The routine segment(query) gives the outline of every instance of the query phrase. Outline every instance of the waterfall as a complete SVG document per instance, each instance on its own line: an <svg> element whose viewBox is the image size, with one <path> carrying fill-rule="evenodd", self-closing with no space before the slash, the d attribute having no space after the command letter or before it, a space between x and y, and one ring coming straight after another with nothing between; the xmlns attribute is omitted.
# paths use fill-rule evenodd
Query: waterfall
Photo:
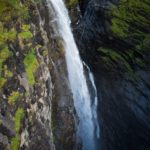
<svg viewBox="0 0 150 150"><path fill-rule="evenodd" d="M87 68L88 76L88 80L89 80L91 85L88 86L91 87L93 90L93 92L91 92L91 99L93 102L92 107L93 117L95 125L96 130L95 128L97 138L101 137L100 136L100 132L99 125L97 117L97 110L98 100L97 91L94 80L94 77L90 69L86 64L87 63L83 62L84 66Z"/></svg>
<svg viewBox="0 0 150 150"><path fill-rule="evenodd" d="M70 25L70 19L69 19L67 10L65 7L63 0L47 0L47 4L49 8L49 9L53 8L55 12L56 23L57 25L58 31L57 31L63 40L64 41L65 55L67 65L68 75L69 80L71 89L73 94L74 104L77 114L79 118L79 123L77 131L77 134L81 140L83 147L84 150L94 150L96 149L96 145L95 141L98 132L96 133L95 129L95 125L97 125L97 117L95 117L95 112L93 113L92 101L87 84L85 75L84 74L84 70L82 62L80 58L78 50L74 40ZM95 86L92 88L96 88L94 83L93 76L91 82ZM95 101L95 107L97 104L96 99Z"/></svg>

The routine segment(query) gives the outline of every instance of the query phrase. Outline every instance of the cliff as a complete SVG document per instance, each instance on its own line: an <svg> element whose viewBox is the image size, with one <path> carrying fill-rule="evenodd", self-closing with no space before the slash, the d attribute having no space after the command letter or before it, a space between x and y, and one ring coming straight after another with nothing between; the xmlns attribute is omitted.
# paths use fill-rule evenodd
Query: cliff
<svg viewBox="0 0 150 150"><path fill-rule="evenodd" d="M53 25L49 23L54 19L53 10L49 11L47 7L46 1L34 1L30 0L26 1L20 1L16 0L10 1L1 0L0 3L0 149L9 149L13 150L22 149L44 150L61 149L73 149L75 142L75 131L74 108L72 99L72 95L68 86L68 82L66 72L66 65L64 59L64 52L60 37L56 36L54 32Z"/></svg>
<svg viewBox="0 0 150 150"><path fill-rule="evenodd" d="M150 118L149 120L150 110L149 104L150 96L150 54L149 48L150 40L150 22L149 17L150 5L149 1L138 1L130 0L126 1L122 0L92 0L94 1L86 0L80 0L79 6L81 10L81 16L79 23L74 28L74 32L80 51L82 57L90 66L94 74L99 97L99 107L98 111L101 130L101 145L103 150L134 150L132 149L141 150L148 150L150 146Z"/></svg>

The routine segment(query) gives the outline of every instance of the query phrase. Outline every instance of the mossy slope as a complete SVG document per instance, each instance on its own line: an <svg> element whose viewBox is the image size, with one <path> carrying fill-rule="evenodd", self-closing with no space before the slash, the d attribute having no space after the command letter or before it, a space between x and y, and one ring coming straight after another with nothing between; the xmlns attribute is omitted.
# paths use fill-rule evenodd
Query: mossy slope
<svg viewBox="0 0 150 150"><path fill-rule="evenodd" d="M111 19L111 23L109 33L108 33L112 40L104 42L102 47L98 48L98 52L99 51L101 55L101 59L107 66L111 67L115 66L113 64L117 65L122 68L127 72L134 72L135 68L139 67L141 68L146 67L146 64L149 63L148 60L145 59L147 54L150 52L150 19L149 21L150 15L150 1L146 0L142 1L138 0L137 1L131 0L120 0L117 5L112 5L110 8L109 16Z"/></svg>

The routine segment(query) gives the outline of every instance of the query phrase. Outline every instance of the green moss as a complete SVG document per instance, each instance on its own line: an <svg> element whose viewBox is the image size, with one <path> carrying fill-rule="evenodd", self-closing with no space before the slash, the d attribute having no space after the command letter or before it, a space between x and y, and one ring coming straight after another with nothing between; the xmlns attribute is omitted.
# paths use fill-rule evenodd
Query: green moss
<svg viewBox="0 0 150 150"><path fill-rule="evenodd" d="M7 58L11 56L12 53L9 51L8 47L4 47L4 48L0 50L0 61L3 63Z"/></svg>
<svg viewBox="0 0 150 150"><path fill-rule="evenodd" d="M66 0L66 6L69 8L74 7L78 2L78 0Z"/></svg>
<svg viewBox="0 0 150 150"><path fill-rule="evenodd" d="M5 78L1 77L0 78L0 89L3 87L7 80Z"/></svg>
<svg viewBox="0 0 150 150"><path fill-rule="evenodd" d="M112 19L112 24L111 29L115 35L118 35L116 36L123 38L121 37L126 37L127 35L128 27L129 25L121 20L117 18L113 18L115 19Z"/></svg>
<svg viewBox="0 0 150 150"><path fill-rule="evenodd" d="M11 150L18 150L19 144L19 138L18 137L18 136L11 139Z"/></svg>
<svg viewBox="0 0 150 150"><path fill-rule="evenodd" d="M15 91L14 90L8 98L8 103L12 105L14 105L16 101L17 101L19 97L19 93Z"/></svg>
<svg viewBox="0 0 150 150"><path fill-rule="evenodd" d="M48 50L46 49L42 51L42 56L45 56L43 57L48 56Z"/></svg>
<svg viewBox="0 0 150 150"><path fill-rule="evenodd" d="M21 30L22 28L22 32L21 32L17 35L22 39L29 39L33 37L32 33L30 31L30 25L24 24L23 23Z"/></svg>
<svg viewBox="0 0 150 150"><path fill-rule="evenodd" d="M11 11L13 13L11 9L13 8L8 2L8 1L1 0L0 11L0 20L6 21L11 19L12 16ZM7 11L7 16L6 14Z"/></svg>
<svg viewBox="0 0 150 150"><path fill-rule="evenodd" d="M6 78L10 78L14 75L13 74L11 71L7 70L4 71L4 75Z"/></svg>
<svg viewBox="0 0 150 150"><path fill-rule="evenodd" d="M3 70L3 66L4 62L13 54L9 51L8 47L5 47L1 49L0 52L0 89L3 87L7 80L6 81L5 77L11 77L12 75L13 74L9 71L5 69L5 66ZM4 77L2 77L2 72L4 69Z"/></svg>
<svg viewBox="0 0 150 150"><path fill-rule="evenodd" d="M5 47L1 49L0 52L0 78L1 76L3 68L2 70L3 67L3 64L7 59L8 58L10 57L12 53L9 51L8 47Z"/></svg>
<svg viewBox="0 0 150 150"><path fill-rule="evenodd" d="M11 18L18 17L19 17L23 19L28 17L28 9L25 5L21 5L20 1L18 0L1 0L0 11L0 20L3 21L9 21L13 19Z"/></svg>
<svg viewBox="0 0 150 150"><path fill-rule="evenodd" d="M19 35L18 36L23 39L28 39L32 38L33 35L32 34L30 31L26 31L19 33Z"/></svg>
<svg viewBox="0 0 150 150"><path fill-rule="evenodd" d="M112 20L111 18L112 23L110 29L111 36L115 39L119 39L119 41L116 45L122 49L122 50L118 51L120 50L115 51L115 45L111 45L111 48L112 46L114 50L109 50L109 52L107 52L107 57L108 57L114 61L117 62L118 65L123 64L128 72L133 72L132 69L134 69L134 65L131 70L131 66L129 62L131 62L141 67L145 65L144 57L141 56L144 55L150 50L149 48L150 46L150 22L149 18L150 10L150 1L148 0L140 1L142 0L120 0L119 2L118 0L118 5L112 6L111 11L110 10L111 14ZM122 43L126 44L126 50L122 46L121 42ZM103 51L104 54L104 52L102 49L101 52Z"/></svg>
<svg viewBox="0 0 150 150"><path fill-rule="evenodd" d="M146 0L143 1L139 0L120 0L118 6L116 6L112 7L112 23L111 30L114 35L120 38L129 37L131 36L135 38L136 35L136 39L141 38L144 34L144 28L147 28L147 30L150 26L149 13L150 15L150 3Z"/></svg>
<svg viewBox="0 0 150 150"><path fill-rule="evenodd" d="M21 122L24 116L24 110L22 108L18 108L15 114L14 120L15 122L15 127L16 133L19 133L19 129L20 129Z"/></svg>
<svg viewBox="0 0 150 150"><path fill-rule="evenodd" d="M122 56L120 55L122 54L120 54L114 50L107 48L100 47L98 50L99 52L104 53L102 54L106 56L102 56L102 60L108 64L111 65L111 63L115 62L123 67L125 71L129 72L127 73L132 73L133 71L130 65L126 59Z"/></svg>
<svg viewBox="0 0 150 150"><path fill-rule="evenodd" d="M7 40L12 41L14 41L16 38L16 34L17 34L15 29L13 28L8 32L7 32L6 36L7 34Z"/></svg>
<svg viewBox="0 0 150 150"><path fill-rule="evenodd" d="M24 116L24 110L22 108L18 108L15 114L14 120L15 124L16 136L15 137L11 139L11 150L18 150L19 144L19 132L22 120Z"/></svg>
<svg viewBox="0 0 150 150"><path fill-rule="evenodd" d="M16 38L16 30L13 28L9 30L5 29L1 23L0 24L0 41L4 43L6 43L8 41L14 41Z"/></svg>
<svg viewBox="0 0 150 150"><path fill-rule="evenodd" d="M30 25L26 24L23 24L22 26L22 30L25 31L29 31L30 29Z"/></svg>
<svg viewBox="0 0 150 150"><path fill-rule="evenodd" d="M12 72L8 70L7 66L5 65L3 69L5 79L6 78L10 78L14 75L13 74Z"/></svg>
<svg viewBox="0 0 150 150"><path fill-rule="evenodd" d="M33 49L31 50L30 50L28 54L26 56L24 60L25 69L27 74L28 81L30 85L34 85L35 81L34 74L36 71L38 67L38 63L35 55L34 49Z"/></svg>
<svg viewBox="0 0 150 150"><path fill-rule="evenodd" d="M0 15L6 8L7 7L5 2L3 1L1 1L0 10Z"/></svg>

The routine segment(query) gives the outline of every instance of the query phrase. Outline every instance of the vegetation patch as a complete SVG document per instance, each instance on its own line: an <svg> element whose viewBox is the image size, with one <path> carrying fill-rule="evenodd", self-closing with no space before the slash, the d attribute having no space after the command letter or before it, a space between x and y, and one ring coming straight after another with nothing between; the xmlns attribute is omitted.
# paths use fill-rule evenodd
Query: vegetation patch
<svg viewBox="0 0 150 150"><path fill-rule="evenodd" d="M1 0L0 11L0 20L4 21L8 21L12 19L12 18L19 17L23 19L28 17L29 16L28 13L28 8L24 5L20 5L20 0Z"/></svg>
<svg viewBox="0 0 150 150"><path fill-rule="evenodd" d="M75 6L78 2L78 0L66 0L66 6L69 8L71 8Z"/></svg>
<svg viewBox="0 0 150 150"><path fill-rule="evenodd" d="M143 0L145 1L137 0L120 0L118 6L116 6L112 7L112 24L111 29L115 36L120 37L132 36L140 38L141 37L145 38L145 29L150 29L150 20L147 18L149 18L150 10L150 4L149 0Z"/></svg>
<svg viewBox="0 0 150 150"><path fill-rule="evenodd" d="M16 35L17 33L15 29L13 28L12 28L9 30L5 28L4 27L2 23L0 21L0 40L1 42L6 43L8 41L14 41L16 39Z"/></svg>
<svg viewBox="0 0 150 150"><path fill-rule="evenodd" d="M11 141L11 150L18 150L19 144L19 139L17 135L16 137L12 138Z"/></svg>
<svg viewBox="0 0 150 150"><path fill-rule="evenodd" d="M32 33L29 31L24 31L20 33L19 32L19 37L23 39L27 39L32 38Z"/></svg>
<svg viewBox="0 0 150 150"><path fill-rule="evenodd" d="M20 129L21 122L24 116L24 110L22 108L18 108L15 114L14 120L15 122L15 129L17 133L19 133L19 129Z"/></svg>
<svg viewBox="0 0 150 150"><path fill-rule="evenodd" d="M19 97L19 93L17 91L13 91L9 97L8 98L8 102L10 105L14 105L16 101L17 101Z"/></svg>
<svg viewBox="0 0 150 150"><path fill-rule="evenodd" d="M106 63L110 65L111 63L115 62L123 67L125 71L129 72L127 73L132 73L133 71L130 65L126 59L122 56L120 55L122 54L120 54L114 50L106 48L101 47L97 50L100 52L105 56L103 57L102 55L102 60L106 62Z"/></svg>
<svg viewBox="0 0 150 150"><path fill-rule="evenodd" d="M22 24L22 32L21 32L17 35L22 39L29 39L33 37L32 33L30 31L30 25L28 25L24 24L23 26Z"/></svg>
<svg viewBox="0 0 150 150"><path fill-rule="evenodd" d="M7 59L8 58L10 57L12 53L9 51L8 47L3 47L5 48L0 49L0 88L2 88L6 82L7 81L3 76L2 78L3 64ZM9 74L7 71L8 74L6 75L11 76L11 75L10 71Z"/></svg>
<svg viewBox="0 0 150 150"><path fill-rule="evenodd" d="M1 77L0 78L0 89L3 87L7 80L5 78Z"/></svg>
<svg viewBox="0 0 150 150"><path fill-rule="evenodd" d="M120 66L123 67L126 72L131 73L139 67L144 67L146 64L146 57L144 57L150 49L150 22L149 18L150 10L150 1L148 0L140 1L142 0L119 0L117 5L112 5L110 11L108 15L111 15L111 20L110 33L112 37L112 39L117 43L115 44L109 45L109 48L107 44L106 43L104 47L100 47L98 50L102 55L101 57L102 61L109 65L115 64L120 67Z"/></svg>
<svg viewBox="0 0 150 150"><path fill-rule="evenodd" d="M2 70L2 65L6 60L6 59L10 57L12 53L10 52L7 46L5 47L0 50L0 75Z"/></svg>
<svg viewBox="0 0 150 150"><path fill-rule="evenodd" d="M28 81L29 85L34 85L35 81L34 74L36 71L38 67L38 63L36 58L34 49L31 49L27 55L26 56L24 60L25 69L27 74Z"/></svg>
<svg viewBox="0 0 150 150"><path fill-rule="evenodd" d="M22 120L23 120L24 116L24 110L22 108L18 108L16 112L14 117L15 127L16 133L16 137L12 138L11 141L11 150L17 150L19 146L19 132Z"/></svg>
<svg viewBox="0 0 150 150"><path fill-rule="evenodd" d="M8 60L8 58L13 55L12 54L11 50L16 54L20 54L24 55L24 52L28 51L28 49L27 45L29 42L23 43L25 45L26 51L19 51L20 49L18 51L19 45L24 40L30 39L31 44L32 42L33 35L30 29L30 25L24 24L27 20L29 16L28 13L29 13L28 8L33 4L31 0L26 1L14 0L0 0L0 88L2 88L5 84L10 82L11 84L16 81L14 79L10 80L7 83L7 79L12 77L13 76L12 69L14 73L17 64L9 65L13 60L16 64L18 59L21 61L20 55L15 55L17 56L13 58ZM36 70L38 65L34 51L35 50L30 50L25 57L23 62L25 66L26 73L27 73L29 84L34 84L35 80L33 75ZM15 150L19 149L20 138L19 137L19 132L24 115L24 111L23 108L18 108L15 113L14 118L15 128L16 132L16 136L11 139L11 150ZM14 105L19 98L20 94L16 91L12 91L12 92L7 94L8 98L8 102L10 105ZM19 36L21 38L21 42L16 43ZM14 109L12 107L12 113L16 107L15 106ZM40 0L35 0L38 1ZM17 59L15 58L18 57Z"/></svg>
<svg viewBox="0 0 150 150"><path fill-rule="evenodd" d="M9 71L6 64L3 68L4 76L6 78L10 78L14 75L13 74L10 70Z"/></svg>

